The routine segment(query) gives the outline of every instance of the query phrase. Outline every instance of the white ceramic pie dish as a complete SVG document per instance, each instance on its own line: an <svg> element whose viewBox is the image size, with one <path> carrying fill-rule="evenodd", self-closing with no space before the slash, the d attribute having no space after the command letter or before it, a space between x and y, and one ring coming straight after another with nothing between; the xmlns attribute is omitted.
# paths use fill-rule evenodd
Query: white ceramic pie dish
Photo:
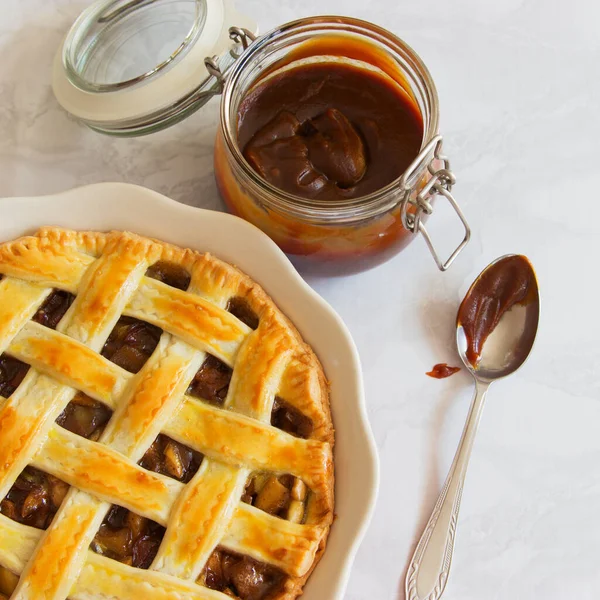
<svg viewBox="0 0 600 600"><path fill-rule="evenodd" d="M378 486L378 457L366 413L361 370L357 350L345 325L332 308L306 284L283 253L269 238L253 225L228 214L195 208L178 203L150 190L137 186L119 183L106 183L88 186L49 196L0 199L0 242L31 233L45 225L102 231L114 229L127 230L182 246L209 252L237 266L259 283L293 322L321 360L331 385L331 405L336 433L335 461L336 467L336 517L325 554L306 585L303 598L307 600L342 600L353 560L374 508Z"/></svg>

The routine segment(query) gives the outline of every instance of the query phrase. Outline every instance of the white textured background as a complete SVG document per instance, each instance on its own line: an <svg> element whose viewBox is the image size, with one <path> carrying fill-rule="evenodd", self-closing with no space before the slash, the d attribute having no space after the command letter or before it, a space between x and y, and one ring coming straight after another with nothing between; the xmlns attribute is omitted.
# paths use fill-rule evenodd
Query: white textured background
<svg viewBox="0 0 600 600"><path fill-rule="evenodd" d="M482 267L500 254L519 251L529 256L539 272L543 301L540 337L531 360L517 376L492 388L473 456L464 497L453 570L445 599L452 600L595 600L600 597L600 375L598 272L600 203L597 151L600 128L600 4L594 1L495 0L380 0L369 3L356 0L237 0L237 7L255 16L263 30L296 17L327 12L360 16L384 25L408 41L423 57L438 85L446 147L459 181L455 190L475 232L469 248L447 274L438 273L420 240L391 262L368 273L343 279L310 281L341 314L354 335L363 359L368 406L382 462L382 482L377 513L357 558L347 593L348 600L403 599L403 571L451 460L471 394L471 383L464 373L439 382L423 375L437 361L456 363L452 324L460 297ZM212 149L218 106L215 100L195 116L165 132L133 140L112 139L89 131L68 118L55 102L49 84L51 60L63 34L86 3L78 0L2 0L0 23L0 196L46 194L93 182L116 180L144 185L186 203L222 210L212 177ZM434 234L449 239L447 215L438 212Z"/></svg>

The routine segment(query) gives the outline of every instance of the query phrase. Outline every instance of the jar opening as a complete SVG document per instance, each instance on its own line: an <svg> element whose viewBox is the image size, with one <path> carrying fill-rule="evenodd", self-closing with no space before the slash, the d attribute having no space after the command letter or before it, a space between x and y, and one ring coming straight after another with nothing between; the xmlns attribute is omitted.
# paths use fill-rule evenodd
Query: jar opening
<svg viewBox="0 0 600 600"><path fill-rule="evenodd" d="M350 220L384 210L399 202L401 176L375 192L354 198L331 201L306 198L287 193L265 181L247 162L238 143L238 109L245 96L256 82L291 61L309 57L335 55L371 64L389 75L415 100L423 120L422 150L436 134L438 127L438 107L437 94L432 79L423 63L410 47L386 30L364 21L345 17L315 17L295 21L270 32L254 43L233 68L225 88L221 109L221 125L224 138L247 185L262 192L267 205L285 212L308 215L314 212L321 218L339 221L345 218Z"/></svg>
<svg viewBox="0 0 600 600"><path fill-rule="evenodd" d="M81 14L71 29L63 48L63 64L68 77L74 85L85 91L94 92L110 92L126 88L166 71L182 58L194 44L204 27L207 11L206 0L111 0L104 2L96 2Z"/></svg>

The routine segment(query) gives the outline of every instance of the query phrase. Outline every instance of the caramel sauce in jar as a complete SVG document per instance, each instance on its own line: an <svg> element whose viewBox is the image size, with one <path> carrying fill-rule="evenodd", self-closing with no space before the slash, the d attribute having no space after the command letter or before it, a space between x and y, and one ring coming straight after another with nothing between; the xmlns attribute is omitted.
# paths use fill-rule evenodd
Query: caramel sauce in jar
<svg viewBox="0 0 600 600"><path fill-rule="evenodd" d="M362 271L390 259L416 237L402 225L401 206L407 192L397 184L423 147L437 134L437 96L428 72L411 49L387 31L365 22L337 17L333 29L326 18L303 19L280 29L268 42L260 40L250 47L246 62L235 66L236 71L227 83L221 108L221 124L215 145L215 174L219 191L230 211L258 226L280 246L301 270L332 275ZM413 178L410 193L416 195L431 176L425 165Z"/></svg>

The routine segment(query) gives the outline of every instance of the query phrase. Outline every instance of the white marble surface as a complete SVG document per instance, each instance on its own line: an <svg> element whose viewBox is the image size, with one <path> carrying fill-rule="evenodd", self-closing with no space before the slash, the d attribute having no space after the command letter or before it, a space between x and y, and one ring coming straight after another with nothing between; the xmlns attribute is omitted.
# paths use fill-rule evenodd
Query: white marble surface
<svg viewBox="0 0 600 600"><path fill-rule="evenodd" d="M473 278L486 263L504 252L522 252L529 256L538 270L543 300L541 328L534 354L521 372L491 390L466 485L453 570L445 598L449 600L596 600L600 595L600 522L597 515L600 504L600 327L597 315L600 201L597 193L600 86L600 5L594 1L482 0L380 0L369 4L355 0L238 0L238 7L256 16L263 30L298 16L328 12L355 15L384 25L408 41L423 56L437 83L442 105L442 129L458 180L455 190L475 232L470 247L447 274L438 273L421 240L389 263L365 274L336 280L311 280L311 284L339 311L354 335L363 359L368 407L381 458L382 482L376 515L357 558L347 593L348 600L403 599L404 569L451 461L471 395L472 383L464 372L440 382L423 375L437 361L456 363L452 325L458 302ZM56 104L49 85L51 59L64 32L86 3L79 0L3 0L0 30L0 196L45 194L92 182L115 180L142 184L188 204L222 210L212 177L212 148L217 112L216 102L168 131L139 139L119 140L98 135L69 119ZM434 231L445 238L446 215L440 214Z"/></svg>

